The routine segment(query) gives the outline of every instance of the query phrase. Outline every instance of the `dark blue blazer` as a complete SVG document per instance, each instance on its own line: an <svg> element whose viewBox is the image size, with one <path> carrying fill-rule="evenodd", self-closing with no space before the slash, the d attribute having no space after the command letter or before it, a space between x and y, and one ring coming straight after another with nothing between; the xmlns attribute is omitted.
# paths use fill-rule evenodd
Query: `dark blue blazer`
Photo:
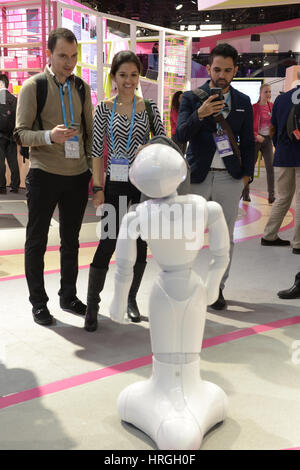
<svg viewBox="0 0 300 470"><path fill-rule="evenodd" d="M300 142L292 142L289 138L286 131L286 125L289 113L294 103L293 102L295 99L300 102L300 85L285 93L278 96L275 101L272 112L271 122L275 128L275 134L273 138L273 142L275 146L274 166L283 167L300 167Z"/></svg>
<svg viewBox="0 0 300 470"><path fill-rule="evenodd" d="M205 179L210 169L216 147L213 135L217 128L215 120L212 116L199 120L197 110L201 106L201 102L191 90L183 93L178 116L176 135L176 139L183 143L189 141L189 149L187 153L187 157L191 168L191 183L200 183ZM248 176L253 177L254 169L254 165L255 143L253 129L253 112L251 103L249 97L230 86L231 98L231 110L226 119L230 126L240 147L242 166L240 164L238 157L235 155L226 156L223 160L226 168L233 178L240 179L244 176ZM209 81L199 88L210 94Z"/></svg>

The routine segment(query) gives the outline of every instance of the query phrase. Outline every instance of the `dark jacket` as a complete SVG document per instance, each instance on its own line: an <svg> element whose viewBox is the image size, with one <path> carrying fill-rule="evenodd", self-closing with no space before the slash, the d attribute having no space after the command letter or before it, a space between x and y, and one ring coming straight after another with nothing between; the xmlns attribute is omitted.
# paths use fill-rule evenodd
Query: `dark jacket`
<svg viewBox="0 0 300 470"><path fill-rule="evenodd" d="M0 107L1 116L0 119L0 136L8 140L12 140L16 117L17 98L6 89L4 88L0 90L0 105L5 105Z"/></svg>
<svg viewBox="0 0 300 470"><path fill-rule="evenodd" d="M273 142L275 146L274 163L272 165L282 167L300 167L300 142L292 142L288 137L286 130L286 125L289 113L293 105L292 96L295 93L294 97L300 100L300 86L298 86L283 94L278 96L275 100L272 112L271 122L275 127L275 134L273 138Z"/></svg>
<svg viewBox="0 0 300 470"><path fill-rule="evenodd" d="M215 120L212 116L207 117L200 121L198 117L197 110L202 104L192 91L188 91L183 94L180 106L177 124L176 137L180 143L189 141L189 149L187 156L191 169L191 183L201 183L206 177L209 171L216 149L216 147L213 135L217 128ZM251 103L249 97L230 86L231 98L231 110L226 119L230 126L240 147L242 167L237 156L233 155L228 156L223 159L226 168L233 178L240 179L244 176L248 176L253 177L254 169L254 160L255 144L253 130L253 112ZM210 95L209 81L207 81L201 88Z"/></svg>

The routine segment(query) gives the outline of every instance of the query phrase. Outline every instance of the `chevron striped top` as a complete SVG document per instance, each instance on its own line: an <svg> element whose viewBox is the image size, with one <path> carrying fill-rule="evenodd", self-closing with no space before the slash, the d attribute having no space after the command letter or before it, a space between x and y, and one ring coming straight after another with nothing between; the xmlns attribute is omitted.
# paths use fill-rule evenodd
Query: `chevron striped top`
<svg viewBox="0 0 300 470"><path fill-rule="evenodd" d="M110 121L112 110L102 101L97 106L94 119L94 129L92 153L92 157L103 157L104 145L104 136L106 138L108 153L107 175L110 174L110 163L112 151L112 147L110 131ZM138 147L145 144L149 141L150 127L148 115L146 109L135 114L133 130L129 151L129 165L131 165L135 157L135 154ZM126 115L115 112L113 122L113 132L115 144L115 149L116 153L125 153L127 144L130 127L130 120ZM149 100L152 109L153 121L153 126L155 131L155 135L165 135L164 127L162 123L159 111L154 101Z"/></svg>

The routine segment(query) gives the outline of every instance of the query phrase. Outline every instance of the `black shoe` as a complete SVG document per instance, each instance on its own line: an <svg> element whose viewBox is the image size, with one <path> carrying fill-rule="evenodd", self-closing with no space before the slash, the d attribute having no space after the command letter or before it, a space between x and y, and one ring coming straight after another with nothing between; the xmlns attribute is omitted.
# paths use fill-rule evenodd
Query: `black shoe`
<svg viewBox="0 0 300 470"><path fill-rule="evenodd" d="M295 284L289 289L280 291L277 294L279 298L284 299L293 299L300 298L300 286Z"/></svg>
<svg viewBox="0 0 300 470"><path fill-rule="evenodd" d="M209 306L210 307L213 309L218 310L222 310L226 308L227 304L223 296L222 289L219 289L219 296L218 300Z"/></svg>
<svg viewBox="0 0 300 470"><path fill-rule="evenodd" d="M292 253L295 254L300 254L300 249L298 248L293 248Z"/></svg>
<svg viewBox="0 0 300 470"><path fill-rule="evenodd" d="M12 193L18 193L19 191L19 189L17 188L11 188L10 191Z"/></svg>
<svg viewBox="0 0 300 470"><path fill-rule="evenodd" d="M85 317L84 329L89 332L93 332L97 330L98 326L98 322L97 317L99 309L99 308L98 304L90 304L88 303L87 305Z"/></svg>
<svg viewBox="0 0 300 470"><path fill-rule="evenodd" d="M6 188L0 188L0 194L6 194L7 192Z"/></svg>
<svg viewBox="0 0 300 470"><path fill-rule="evenodd" d="M243 197L243 201L246 202L251 202L251 199L249 195L244 195Z"/></svg>
<svg viewBox="0 0 300 470"><path fill-rule="evenodd" d="M266 246L288 246L290 245L290 241L286 240L283 240L278 237L274 240L267 240L263 238L261 238L261 245Z"/></svg>
<svg viewBox="0 0 300 470"><path fill-rule="evenodd" d="M93 332L97 330L98 324L98 320L97 318L99 309L100 295L102 291L104 286L108 268L99 268L95 267L91 264L90 266L88 282L87 304L84 327L86 331Z"/></svg>
<svg viewBox="0 0 300 470"><path fill-rule="evenodd" d="M142 279L146 266L146 262L136 262L133 271L134 274L128 297L128 307L127 311L129 319L133 322L141 322L141 316L137 304L136 299L137 293L141 283Z"/></svg>
<svg viewBox="0 0 300 470"><path fill-rule="evenodd" d="M273 196L269 196L268 201L269 204L271 204L275 201L275 197Z"/></svg>
<svg viewBox="0 0 300 470"><path fill-rule="evenodd" d="M135 323L141 322L141 317L138 306L137 305L136 299L128 299L128 307L127 311L129 319L133 322L137 322Z"/></svg>
<svg viewBox="0 0 300 470"><path fill-rule="evenodd" d="M37 308L33 308L32 311L34 321L38 324L41 325L45 326L50 325L53 323L54 319L52 315L50 313L47 307L45 306L46 307Z"/></svg>
<svg viewBox="0 0 300 470"><path fill-rule="evenodd" d="M76 296L73 300L69 301L64 300L60 297L60 305L61 309L70 313L78 314L81 315L85 315L87 306L81 302Z"/></svg>

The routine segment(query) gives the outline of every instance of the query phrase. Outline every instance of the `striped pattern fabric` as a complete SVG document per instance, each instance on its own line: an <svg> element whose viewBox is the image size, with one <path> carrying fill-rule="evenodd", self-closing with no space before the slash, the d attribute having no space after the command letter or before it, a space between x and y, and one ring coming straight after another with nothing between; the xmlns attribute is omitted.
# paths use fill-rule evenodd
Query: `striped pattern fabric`
<svg viewBox="0 0 300 470"><path fill-rule="evenodd" d="M92 157L103 157L104 145L104 137L106 137L108 152L108 156L107 175L110 174L110 163L112 152L112 147L110 129L110 122L112 111L102 100L97 106L94 119L94 133L93 140ZM135 158L135 154L138 147L145 144L149 141L150 127L147 111L144 110L135 114L133 130L128 154L129 162L130 166ZM125 155L130 127L130 119L125 115L120 115L115 111L113 123L113 131L115 146L115 150L116 154ZM152 110L155 135L165 135L164 127L156 104L151 100L149 100Z"/></svg>

